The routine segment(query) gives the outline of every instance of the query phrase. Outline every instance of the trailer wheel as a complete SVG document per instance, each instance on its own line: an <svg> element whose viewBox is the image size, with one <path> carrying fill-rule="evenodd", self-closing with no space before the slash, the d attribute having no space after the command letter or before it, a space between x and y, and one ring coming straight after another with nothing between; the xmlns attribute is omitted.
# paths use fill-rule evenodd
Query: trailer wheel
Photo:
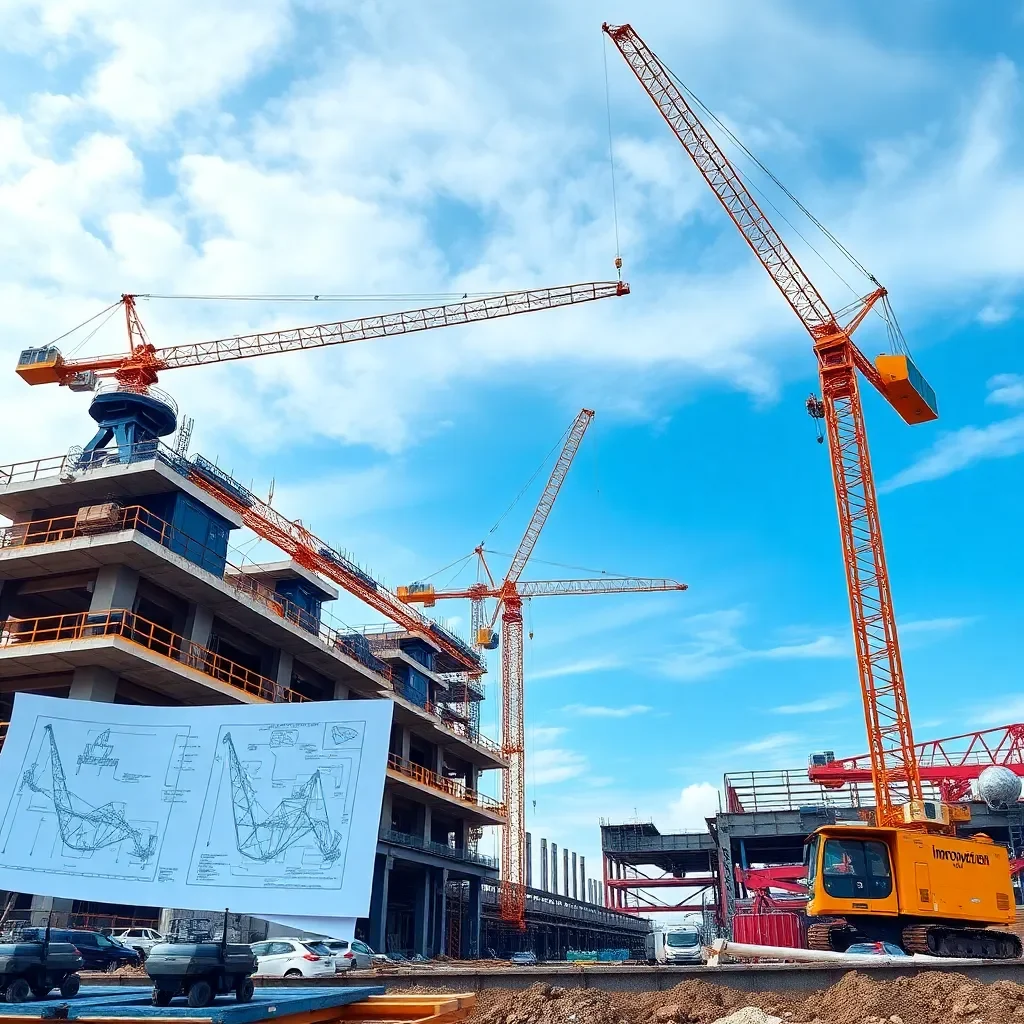
<svg viewBox="0 0 1024 1024"><path fill-rule="evenodd" d="M240 1003L247 1003L253 998L255 985L251 977L246 977L239 980L235 988L236 1001Z"/></svg>
<svg viewBox="0 0 1024 1024"><path fill-rule="evenodd" d="M32 997L32 991L29 982L24 978L15 978L7 987L5 991L5 998L8 1003L14 1004L27 1002Z"/></svg>
<svg viewBox="0 0 1024 1024"><path fill-rule="evenodd" d="M72 998L78 994L81 984L80 977L76 974L69 975L60 982L59 989L60 993L63 998Z"/></svg>
<svg viewBox="0 0 1024 1024"><path fill-rule="evenodd" d="M214 989L207 980L201 979L194 982L188 990L187 1001L189 1007L196 1008L209 1006L214 1001Z"/></svg>

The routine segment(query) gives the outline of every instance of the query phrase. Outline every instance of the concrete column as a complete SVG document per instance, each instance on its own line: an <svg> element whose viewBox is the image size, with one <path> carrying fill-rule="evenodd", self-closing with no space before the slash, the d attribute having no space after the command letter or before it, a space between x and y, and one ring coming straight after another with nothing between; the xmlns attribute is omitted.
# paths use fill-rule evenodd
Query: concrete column
<svg viewBox="0 0 1024 1024"><path fill-rule="evenodd" d="M90 607L90 612L105 611L111 609L133 609L139 581L139 573L126 566L102 566L98 572L93 591Z"/></svg>
<svg viewBox="0 0 1024 1024"><path fill-rule="evenodd" d="M439 744L436 748L434 772L440 776L443 776L444 772L444 750Z"/></svg>
<svg viewBox="0 0 1024 1024"><path fill-rule="evenodd" d="M571 884L569 874L569 851L563 848L563 869L562 873L563 889L563 895L570 896Z"/></svg>
<svg viewBox="0 0 1024 1024"><path fill-rule="evenodd" d="M380 827L383 831L392 829L392 804L393 796L391 790L386 786L383 794Z"/></svg>
<svg viewBox="0 0 1024 1024"><path fill-rule="evenodd" d="M336 681L334 685L334 700L347 700L350 696L350 691L348 686L344 683L340 681Z"/></svg>
<svg viewBox="0 0 1024 1024"><path fill-rule="evenodd" d="M480 942L482 902L481 881L479 877L471 877L469 881L468 903L464 934L465 957L469 959L478 959L480 955Z"/></svg>
<svg viewBox="0 0 1024 1024"><path fill-rule="evenodd" d="M571 855L572 869L571 895L573 899L578 899L579 894L578 890L577 855L574 851ZM566 896L570 895L569 887L567 886Z"/></svg>
<svg viewBox="0 0 1024 1024"><path fill-rule="evenodd" d="M443 953L447 953L447 888L449 877L449 869L440 869L439 876L440 896L433 947L434 956Z"/></svg>
<svg viewBox="0 0 1024 1024"><path fill-rule="evenodd" d="M432 871L429 867L423 867L422 872L422 878L415 898L413 932L414 952L424 956L428 956L430 906Z"/></svg>
<svg viewBox="0 0 1024 1024"><path fill-rule="evenodd" d="M279 650L274 654L272 671L275 684L274 702L283 702L285 691L290 690L294 665L294 660L291 653Z"/></svg>
<svg viewBox="0 0 1024 1024"><path fill-rule="evenodd" d="M586 874L585 857L581 854L579 858L580 895L579 899L585 899L586 886L587 878Z"/></svg>
<svg viewBox="0 0 1024 1024"><path fill-rule="evenodd" d="M214 615L212 611L203 606L196 604L190 604L186 618L184 633L186 639L203 648L209 648L211 640Z"/></svg>
<svg viewBox="0 0 1024 1024"><path fill-rule="evenodd" d="M532 871L532 837L530 832L525 832L525 885L531 888L533 884Z"/></svg>
<svg viewBox="0 0 1024 1024"><path fill-rule="evenodd" d="M555 894L559 894L558 873L558 848L556 843L551 842L551 886L550 891Z"/></svg>
<svg viewBox="0 0 1024 1024"><path fill-rule="evenodd" d="M432 810L430 805L424 805L423 809L424 811L423 838L427 841L431 841L432 815Z"/></svg>
<svg viewBox="0 0 1024 1024"><path fill-rule="evenodd" d="M109 669L97 666L83 666L75 668L69 693L69 698L79 700L89 700L109 703L114 701L116 694L118 678L117 674Z"/></svg>
<svg viewBox="0 0 1024 1024"><path fill-rule="evenodd" d="M407 727L402 727L402 747L401 756L404 762L409 762L411 745L411 730Z"/></svg>
<svg viewBox="0 0 1024 1024"><path fill-rule="evenodd" d="M540 859L540 888L545 891L549 891L549 872L548 849L548 842L546 838L541 838L539 855Z"/></svg>
<svg viewBox="0 0 1024 1024"><path fill-rule="evenodd" d="M376 952L385 952L389 877L394 860L389 856L378 854L375 858L371 894L369 921L369 944Z"/></svg>

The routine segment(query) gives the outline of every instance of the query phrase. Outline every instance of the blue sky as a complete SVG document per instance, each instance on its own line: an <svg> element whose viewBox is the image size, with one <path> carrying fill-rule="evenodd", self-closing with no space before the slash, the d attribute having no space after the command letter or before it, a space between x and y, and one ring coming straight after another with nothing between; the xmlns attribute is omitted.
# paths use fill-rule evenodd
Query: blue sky
<svg viewBox="0 0 1024 1024"><path fill-rule="evenodd" d="M889 288L914 355L939 395L940 422L909 429L873 394L865 403L913 711L922 739L1024 717L1020 592L1024 366L1019 343L1024 279L1021 66L1024 57L1024 5L1000 0L965 18L953 0L828 5L770 0L708 4L638 0L617 11L578 0L526 0L519 4L211 0L184 8L170 0L7 0L0 8L0 347L10 364L23 345L46 342L127 291L183 294L435 293L510 289L613 277L614 241L600 20L629 20L680 75ZM828 462L802 406L816 382L809 342L615 52L608 53L621 246L633 295L587 307L318 353L166 375L162 383L197 420L193 445L263 492L275 481L277 508L308 523L394 585L431 574L479 543L584 404L598 411L527 575L557 578L567 565L686 580L686 594L536 600L526 615L532 830L585 853L597 872L597 818L652 817L663 827L694 827L714 805L722 771L801 765L812 748L860 753L864 741ZM310 305L150 301L140 309L157 345L402 307L385 301ZM2 461L60 452L90 435L83 397L24 386L13 374L0 380L8 440ZM487 541L497 552L514 549L538 484ZM830 300L842 306L850 293L797 239L795 247ZM112 324L85 351L117 350L125 342ZM884 333L870 321L858 339L870 355L884 347ZM339 602L346 622L372 616Z"/></svg>

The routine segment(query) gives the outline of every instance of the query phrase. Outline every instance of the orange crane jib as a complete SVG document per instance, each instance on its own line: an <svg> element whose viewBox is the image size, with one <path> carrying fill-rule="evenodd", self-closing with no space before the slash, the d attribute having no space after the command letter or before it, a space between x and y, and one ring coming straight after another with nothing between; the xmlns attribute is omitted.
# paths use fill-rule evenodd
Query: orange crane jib
<svg viewBox="0 0 1024 1024"><path fill-rule="evenodd" d="M818 364L822 398L808 400L809 412L825 421L835 489L856 650L880 825L904 824L903 803L908 796L911 808L923 795L907 700L904 676L858 382L858 369L909 424L936 419L935 395L906 355L882 356L874 365L853 343L851 335L887 292L880 286L862 299L852 318L842 325L762 210L728 158L691 107L672 74L629 24L614 26L605 23L603 28L811 337Z"/></svg>
<svg viewBox="0 0 1024 1024"><path fill-rule="evenodd" d="M396 588L399 601L431 607L440 599L470 599L472 604L473 640L478 649L493 646L486 641L500 612L501 616L502 682L502 750L510 765L503 778L503 798L507 811L507 824L502 830L501 884L498 891L501 919L520 928L525 927L525 867L526 799L523 622L522 611L523 601L532 597L577 594L605 594L687 590L687 586L674 580L625 577L544 581L523 581L519 579L532 553L594 413L584 408L574 421L504 579L497 583L488 567L482 546L475 548L483 575L488 580L460 590L436 591L431 585L417 584ZM483 600L494 599L496 603L489 626L483 626Z"/></svg>
<svg viewBox="0 0 1024 1024"><path fill-rule="evenodd" d="M468 324L630 294L628 283L616 281L584 283L495 294L432 307L376 315L349 320L158 348L149 343L136 313L136 295L122 295L128 330L130 352L67 360L55 345L26 349L21 354L16 371L29 385L54 383L87 389L96 377L115 377L122 386L142 390L156 383L160 372L169 369L244 359L265 355L310 349Z"/></svg>

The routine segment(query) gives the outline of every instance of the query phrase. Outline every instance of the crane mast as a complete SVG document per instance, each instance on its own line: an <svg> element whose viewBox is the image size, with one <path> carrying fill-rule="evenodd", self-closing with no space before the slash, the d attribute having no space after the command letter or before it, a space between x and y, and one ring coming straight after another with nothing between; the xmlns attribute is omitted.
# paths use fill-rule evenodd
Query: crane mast
<svg viewBox="0 0 1024 1024"><path fill-rule="evenodd" d="M815 412L824 417L836 497L854 638L877 803L876 816L879 825L904 824L902 803L922 800L922 788L908 708L904 676L857 374L857 369L899 409L882 375L852 342L851 334L886 291L880 287L860 301L860 308L849 322L842 325L766 216L727 157L688 102L669 71L630 25L612 26L606 23L603 27L757 257L813 339L823 397Z"/></svg>

